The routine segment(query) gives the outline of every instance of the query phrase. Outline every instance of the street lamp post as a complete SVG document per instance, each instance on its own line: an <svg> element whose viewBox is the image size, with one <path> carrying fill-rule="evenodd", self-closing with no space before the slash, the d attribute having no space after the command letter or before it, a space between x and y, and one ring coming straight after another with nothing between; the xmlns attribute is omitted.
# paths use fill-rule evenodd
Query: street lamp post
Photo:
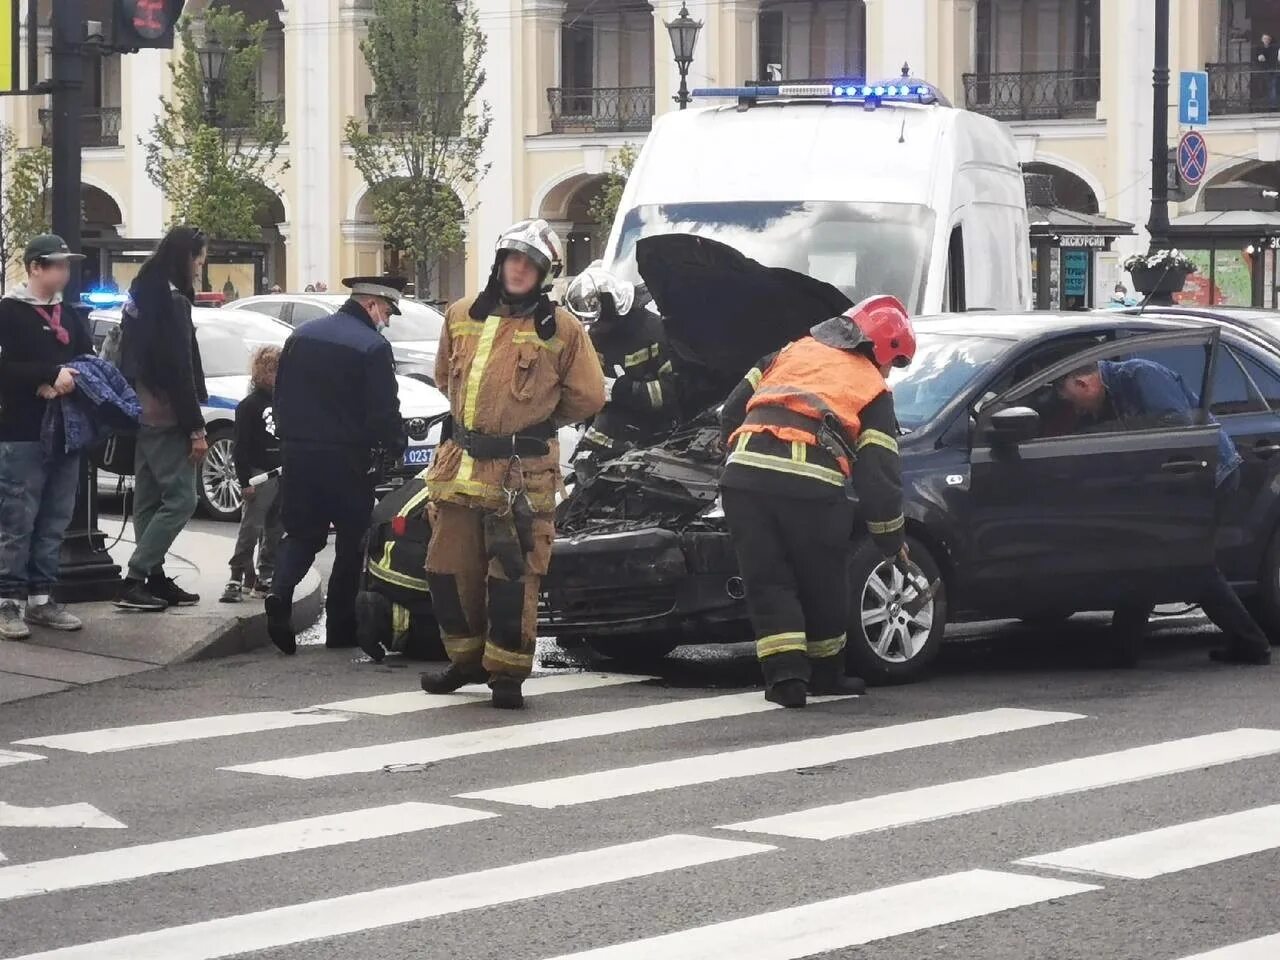
<svg viewBox="0 0 1280 960"><path fill-rule="evenodd" d="M1152 251L1167 247L1169 239L1168 194L1168 130L1170 5L1169 0L1155 0L1155 42L1153 80L1153 123L1151 205L1147 226Z"/></svg>
<svg viewBox="0 0 1280 960"><path fill-rule="evenodd" d="M205 110L207 123L211 126L216 125L218 100L221 94L228 57L228 49L215 38L211 38L198 52L199 61L201 66Z"/></svg>
<svg viewBox="0 0 1280 960"><path fill-rule="evenodd" d="M680 82L678 95L673 98L681 110L686 109L690 101L687 79L689 69L693 61L698 35L703 25L702 21L695 21L689 15L686 2L682 2L682 6L676 19L664 23L669 35L675 61L679 70Z"/></svg>

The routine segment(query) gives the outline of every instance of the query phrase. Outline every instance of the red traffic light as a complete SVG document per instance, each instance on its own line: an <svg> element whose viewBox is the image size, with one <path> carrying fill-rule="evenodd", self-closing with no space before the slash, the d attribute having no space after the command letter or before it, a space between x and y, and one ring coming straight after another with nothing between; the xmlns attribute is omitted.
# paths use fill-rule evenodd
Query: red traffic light
<svg viewBox="0 0 1280 960"><path fill-rule="evenodd" d="M172 47L174 28L185 4L185 0L118 0L119 4L116 25L116 46L127 48L160 47Z"/></svg>

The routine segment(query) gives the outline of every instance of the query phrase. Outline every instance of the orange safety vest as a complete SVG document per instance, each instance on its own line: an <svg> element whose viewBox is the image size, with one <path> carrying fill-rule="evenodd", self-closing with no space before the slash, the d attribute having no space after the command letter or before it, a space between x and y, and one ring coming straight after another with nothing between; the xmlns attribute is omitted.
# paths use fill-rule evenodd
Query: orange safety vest
<svg viewBox="0 0 1280 960"><path fill-rule="evenodd" d="M829 412L839 421L851 446L860 432L860 415L862 410L889 387L877 367L864 355L826 345L810 336L789 344L766 370L747 406L748 421L738 428L730 438L730 445L742 434L768 433L783 441L820 446L815 432L792 424L782 425L769 422L768 407L780 407L818 422ZM845 457L839 457L840 470L848 477L852 468Z"/></svg>

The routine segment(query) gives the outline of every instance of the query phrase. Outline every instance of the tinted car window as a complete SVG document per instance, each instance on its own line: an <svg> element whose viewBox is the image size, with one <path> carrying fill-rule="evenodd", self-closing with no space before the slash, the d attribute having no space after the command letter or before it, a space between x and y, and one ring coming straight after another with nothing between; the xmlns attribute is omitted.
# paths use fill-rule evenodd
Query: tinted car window
<svg viewBox="0 0 1280 960"><path fill-rule="evenodd" d="M296 327L304 323L327 316L333 311L308 303L294 302L291 318L291 324Z"/></svg>
<svg viewBox="0 0 1280 960"><path fill-rule="evenodd" d="M1267 404L1272 410L1280 410L1280 377L1248 353L1240 352L1238 358L1259 390L1261 390Z"/></svg>
<svg viewBox="0 0 1280 960"><path fill-rule="evenodd" d="M282 317L283 311L285 303L277 301L261 301L250 303L238 303L235 305L237 309L242 309L279 319Z"/></svg>
<svg viewBox="0 0 1280 960"><path fill-rule="evenodd" d="M1211 411L1215 416L1228 416L1263 411L1265 407L1262 400L1251 387L1230 350L1224 347L1220 351L1214 373L1213 385L1210 393ZM1203 383L1205 350L1197 345L1162 349L1159 357L1153 355L1146 357L1161 362L1179 374L1190 391L1198 397Z"/></svg>

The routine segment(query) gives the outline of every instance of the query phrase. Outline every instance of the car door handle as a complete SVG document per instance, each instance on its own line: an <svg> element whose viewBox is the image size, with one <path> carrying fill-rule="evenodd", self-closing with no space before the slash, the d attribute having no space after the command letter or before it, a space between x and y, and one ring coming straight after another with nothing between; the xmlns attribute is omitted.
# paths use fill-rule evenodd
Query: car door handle
<svg viewBox="0 0 1280 960"><path fill-rule="evenodd" d="M1280 442L1269 440L1265 440L1257 442L1253 447L1253 452L1259 456L1264 458L1280 452Z"/></svg>
<svg viewBox="0 0 1280 960"><path fill-rule="evenodd" d="M1207 460L1170 460L1161 465L1161 469L1164 471L1177 474L1183 474L1192 473L1207 469L1209 465Z"/></svg>

